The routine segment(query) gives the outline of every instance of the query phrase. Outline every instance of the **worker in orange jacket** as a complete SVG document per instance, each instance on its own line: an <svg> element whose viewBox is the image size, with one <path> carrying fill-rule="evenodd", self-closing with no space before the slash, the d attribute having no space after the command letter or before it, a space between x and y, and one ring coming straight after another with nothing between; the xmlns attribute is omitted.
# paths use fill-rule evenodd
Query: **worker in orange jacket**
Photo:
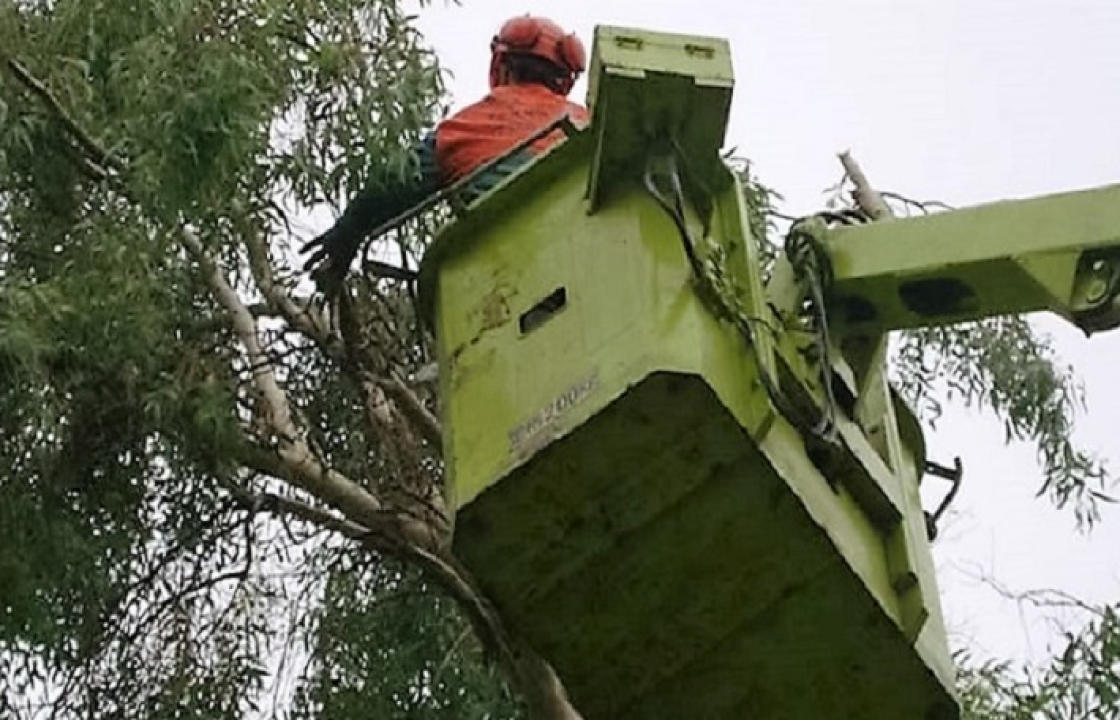
<svg viewBox="0 0 1120 720"><path fill-rule="evenodd" d="M506 21L491 42L490 93L480 101L446 118L415 149L418 172L406 179L373 177L331 228L308 243L303 251L312 253L306 264L322 287L336 289L368 233L444 186L466 177L475 170L506 154L566 114L577 125L587 124L587 110L566 99L580 73L586 68L586 52L578 37L549 20L527 15ZM501 178L564 138L561 130L542 138L472 180L467 193L478 195L494 186Z"/></svg>

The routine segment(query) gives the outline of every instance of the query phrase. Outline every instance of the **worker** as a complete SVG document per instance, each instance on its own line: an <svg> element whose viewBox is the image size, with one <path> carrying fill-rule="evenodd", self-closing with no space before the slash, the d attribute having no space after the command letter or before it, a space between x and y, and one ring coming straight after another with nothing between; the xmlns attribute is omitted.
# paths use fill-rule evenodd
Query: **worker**
<svg viewBox="0 0 1120 720"><path fill-rule="evenodd" d="M336 291L367 234L386 221L407 210L438 189L470 175L475 170L508 153L566 114L577 127L587 125L587 110L565 99L586 64L586 52L579 38L548 19L527 15L507 20L491 41L490 92L480 101L443 120L438 127L414 148L416 172L404 179L387 173L373 176L332 227L305 245L302 251L312 253L305 265L324 291ZM479 196L515 169L565 137L559 129L470 181L466 195Z"/></svg>

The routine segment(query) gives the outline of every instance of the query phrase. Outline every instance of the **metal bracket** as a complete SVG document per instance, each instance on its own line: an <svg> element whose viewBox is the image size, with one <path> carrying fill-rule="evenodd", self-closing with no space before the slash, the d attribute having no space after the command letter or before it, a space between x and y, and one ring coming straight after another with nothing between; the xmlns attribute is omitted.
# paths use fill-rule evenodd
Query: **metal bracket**
<svg viewBox="0 0 1120 720"><path fill-rule="evenodd" d="M952 468L930 461L925 462L924 469L926 474L934 476L950 481L951 487L933 513L925 513L927 536L931 542L936 539L938 533L937 524L959 491L963 476L963 465L960 457L956 457Z"/></svg>
<svg viewBox="0 0 1120 720"><path fill-rule="evenodd" d="M1087 253L1080 260L1074 286L1072 302L1072 319L1087 335L1097 332L1113 329L1120 325L1120 253L1114 251Z"/></svg>

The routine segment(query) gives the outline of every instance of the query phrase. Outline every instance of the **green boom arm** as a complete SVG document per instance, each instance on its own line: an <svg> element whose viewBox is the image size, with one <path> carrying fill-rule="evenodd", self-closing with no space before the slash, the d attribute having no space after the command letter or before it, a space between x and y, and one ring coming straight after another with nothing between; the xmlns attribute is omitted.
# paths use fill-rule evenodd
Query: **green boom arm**
<svg viewBox="0 0 1120 720"><path fill-rule="evenodd" d="M1120 184L1088 190L993 204L909 219L826 230L821 238L831 260L833 275L830 311L834 328L844 335L869 335L887 330L964 321L992 315L1048 310L1064 316L1088 334L1120 326Z"/></svg>

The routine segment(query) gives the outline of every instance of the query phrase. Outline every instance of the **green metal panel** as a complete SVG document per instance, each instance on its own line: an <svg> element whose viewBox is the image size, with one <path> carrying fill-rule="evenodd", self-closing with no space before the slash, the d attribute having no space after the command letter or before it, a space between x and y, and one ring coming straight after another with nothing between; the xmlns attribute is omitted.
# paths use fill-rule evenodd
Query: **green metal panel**
<svg viewBox="0 0 1120 720"><path fill-rule="evenodd" d="M640 187L633 172L599 173L610 159L603 128L635 115L602 113L615 97L600 71L594 125L508 181L443 233L426 259L421 277L439 342L447 477L458 513L454 547L514 627L554 664L585 718L955 718L952 675L928 552L917 502L916 449L893 436L885 459L851 418L838 417L841 449L826 468L808 453L799 432L774 407L761 379L760 361L773 379L777 368L814 403L813 373L790 334L756 333L754 348L700 297L674 223ZM686 226L707 260L717 248L746 313L759 319L769 314L737 184L727 171L708 168L692 189L707 191L686 213ZM681 49L697 40L656 34L656 43ZM591 213L587 190L598 176L601 203ZM722 126L697 147L718 147ZM614 29L602 32L595 48L621 34ZM635 98L634 86L618 85L616 92ZM656 72L672 75L675 66L667 61ZM883 421L894 429L893 411Z"/></svg>
<svg viewBox="0 0 1120 720"><path fill-rule="evenodd" d="M603 190L622 178L634 178L641 172L652 147L669 144L677 146L693 166L693 170L709 183L717 183L722 167L717 160L729 114L733 81L730 49L726 40L710 37L674 35L614 27L598 27L595 37L589 84L589 100L598 149L589 180L589 198L593 209L600 202Z"/></svg>
<svg viewBox="0 0 1120 720"><path fill-rule="evenodd" d="M1113 298L1120 259L1120 185L1025 200L1008 201L922 217L829 230L826 239L835 274L833 313L837 327L846 333L865 333L974 319L986 316L1051 309L1083 325L1081 316ZM1085 258L1099 259L1104 275L1097 279ZM1100 284L1101 295L1091 289Z"/></svg>
<svg viewBox="0 0 1120 720"><path fill-rule="evenodd" d="M510 621L553 661L577 704L587 718L805 718L952 718L951 702L942 685L868 588L889 586L883 536L861 518L856 503L846 494L833 495L787 424L778 423L758 448L706 383L695 375L654 373L464 509L457 530L456 549L471 568L477 568Z"/></svg>

